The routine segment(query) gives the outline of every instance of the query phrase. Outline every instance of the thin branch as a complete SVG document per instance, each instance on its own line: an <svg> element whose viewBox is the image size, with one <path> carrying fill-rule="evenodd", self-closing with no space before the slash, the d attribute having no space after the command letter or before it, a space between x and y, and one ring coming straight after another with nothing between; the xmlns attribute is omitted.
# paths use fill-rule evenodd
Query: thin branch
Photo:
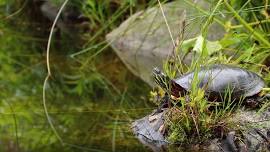
<svg viewBox="0 0 270 152"><path fill-rule="evenodd" d="M63 145L65 144L55 128L51 120L47 109L46 102L46 87L48 83L48 81L51 75L50 64L49 60L51 39L52 39L53 31L56 25L58 19L60 15L68 1L69 0L65 0L61 7L60 8L54 20L53 24L51 28L49 37L47 45L46 54L46 60L47 72L48 72L46 77L44 81L43 88L43 106L45 113L46 117L51 128L57 138L61 143Z"/></svg>
<svg viewBox="0 0 270 152"><path fill-rule="evenodd" d="M170 35L174 48L176 48L176 45L174 39L172 35L172 33L166 18L164 11L160 2L160 0L158 0L159 6L161 10L164 20L168 29L168 31Z"/></svg>
<svg viewBox="0 0 270 152"><path fill-rule="evenodd" d="M29 0L25 0L21 8L18 9L18 10L11 14L5 17L4 16L4 20L10 19L12 17L20 13L25 7L28 1Z"/></svg>

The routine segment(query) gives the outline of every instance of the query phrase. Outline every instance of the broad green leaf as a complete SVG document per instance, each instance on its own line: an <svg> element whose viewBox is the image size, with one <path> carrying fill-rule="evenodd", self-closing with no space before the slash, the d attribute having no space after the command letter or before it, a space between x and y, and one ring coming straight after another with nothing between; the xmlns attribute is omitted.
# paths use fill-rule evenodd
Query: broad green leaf
<svg viewBox="0 0 270 152"><path fill-rule="evenodd" d="M220 43L218 42L220 41L207 41L206 43L206 47L209 55L214 53L222 49L222 47Z"/></svg>
<svg viewBox="0 0 270 152"><path fill-rule="evenodd" d="M182 44L182 48L183 52L187 52L191 49L196 52L198 53L202 53L203 49L203 43L205 39L204 38L202 35L198 35L200 36L191 39L185 40ZM222 46L219 41L212 41L206 40L206 50L208 55L210 55L216 52L217 52L222 49Z"/></svg>
<svg viewBox="0 0 270 152"><path fill-rule="evenodd" d="M193 49L195 52L202 53L203 47L204 37L203 39L202 35L199 35L196 40L195 45L194 43L194 48Z"/></svg>

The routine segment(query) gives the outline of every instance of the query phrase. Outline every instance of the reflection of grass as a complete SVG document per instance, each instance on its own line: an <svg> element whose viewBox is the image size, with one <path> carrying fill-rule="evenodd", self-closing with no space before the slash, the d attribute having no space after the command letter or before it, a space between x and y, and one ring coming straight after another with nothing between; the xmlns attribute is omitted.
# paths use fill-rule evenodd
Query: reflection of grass
<svg viewBox="0 0 270 152"><path fill-rule="evenodd" d="M1 102L1 133L0 140L6 143L16 143L15 128L18 137L19 149L24 149L36 151L80 151L80 148L90 151L99 151L124 150L143 149L142 145L138 142L130 131L129 125L132 120L149 112L153 108L148 108L147 100L144 96L149 92L149 87L136 77L132 76L117 57L112 52L105 43L105 35L114 28L118 26L121 22L134 12L139 9L154 5L153 1L149 3L144 3L120 1L103 1L95 2L89 0L85 3L80 4L75 1L69 4L80 8L91 20L89 33L84 33L78 41L64 37L59 40L56 36L52 40L51 56L52 78L49 83L47 93L47 102L48 112L55 127L64 142L71 143L80 146L68 145L61 146L49 128L42 109L41 102L41 94L42 80L45 74L45 61L42 55L47 38L49 24L40 22L41 20L32 18L33 13L29 5L25 8L18 3L11 4L11 1L0 0L0 4L11 8L11 11L20 10L0 24L0 57L1 99L5 99L6 102ZM0 151L6 151L7 146L1 145ZM69 58L69 56L77 52L81 53L74 55ZM4 17L1 12L0 18ZM27 2L32 4L32 0ZM122 92L126 92L124 97ZM13 127L15 121L17 125ZM12 145L16 149L16 144ZM91 47L95 49L87 49ZM16 119L12 119L14 115Z"/></svg>

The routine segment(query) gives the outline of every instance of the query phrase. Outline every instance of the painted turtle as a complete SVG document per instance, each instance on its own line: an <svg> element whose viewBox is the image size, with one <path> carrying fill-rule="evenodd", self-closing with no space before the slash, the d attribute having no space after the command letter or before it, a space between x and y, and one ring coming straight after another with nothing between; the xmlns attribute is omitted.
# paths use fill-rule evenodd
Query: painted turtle
<svg viewBox="0 0 270 152"><path fill-rule="evenodd" d="M251 72L242 68L232 66L228 65L218 64L213 64L215 65L201 67L198 73L198 87L204 89L209 101L223 101L221 100L229 90L231 94L231 98L232 100L244 98L245 99L251 99L247 102L252 102L252 104L258 104L258 99L262 99L260 93L265 86L265 82L260 76L253 72ZM185 74L178 78L172 80L158 69L159 68L154 68L153 73L154 78L156 83L160 86L169 94L175 97L179 97L190 91L195 72L190 72ZM169 100L164 99L164 103ZM266 96L269 97L269 95Z"/></svg>

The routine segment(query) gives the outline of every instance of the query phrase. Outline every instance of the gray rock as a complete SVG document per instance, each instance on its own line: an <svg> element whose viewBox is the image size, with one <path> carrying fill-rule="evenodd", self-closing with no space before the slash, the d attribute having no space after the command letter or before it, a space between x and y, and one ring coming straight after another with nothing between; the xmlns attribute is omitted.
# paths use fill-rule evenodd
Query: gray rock
<svg viewBox="0 0 270 152"><path fill-rule="evenodd" d="M57 20L56 27L60 29L61 31L72 35L73 34L77 32L78 32L79 27L82 29L87 27L89 23L88 24L89 19L86 17L78 10L69 6L66 6L61 13L59 19ZM53 2L49 0L45 0L40 7L41 13L42 11L43 16L50 20L52 22L54 21L60 8L60 4L59 6L54 4ZM39 0L35 0L37 1Z"/></svg>
<svg viewBox="0 0 270 152"><path fill-rule="evenodd" d="M155 110L153 113L144 117L140 119L135 121L132 125L133 132L134 132L136 136L143 144L148 146L149 147L155 152L160 152L165 150L168 143L165 140L164 132L163 132L165 128L164 127L164 114L163 112L159 113L155 113Z"/></svg>
<svg viewBox="0 0 270 152"><path fill-rule="evenodd" d="M233 131L229 132L226 139L218 139L216 138L205 142L204 147L202 147L204 150L211 151L225 152L238 151L242 152L247 151L255 152L256 151L270 151L270 108L261 113L258 113L254 110L239 110L234 113L231 118L232 123L234 123L236 127L241 129L243 139L240 143L235 137L236 132L232 130ZM164 117L166 110L162 111L164 112L158 113L153 113L135 121L132 125L133 131L140 141L147 146L151 148L154 152L165 151L170 143L166 140L166 136L160 131L164 123ZM192 149L193 145L188 145L191 147L186 147Z"/></svg>
<svg viewBox="0 0 270 152"><path fill-rule="evenodd" d="M133 15L124 22L116 29L107 35L106 38L108 42L129 70L135 75L139 77L150 85L153 85L151 74L151 72L154 67L158 67L162 69L163 62L171 56L173 52L173 44L163 17L159 7L154 7L145 11L141 11ZM172 32L173 37L176 41L177 38L184 29L183 39L189 39L198 36L204 22L203 22L207 17L189 4L184 1L175 1L163 5L163 8ZM212 24L209 30L208 39L212 40L216 40L222 37L224 33L223 27L222 27L217 24ZM205 10L209 8L207 2L199 1L197 5ZM189 64L191 61L192 54L189 54L184 58L183 63ZM180 51L179 56L183 56L184 53ZM183 25L183 21L185 21L185 28Z"/></svg>

